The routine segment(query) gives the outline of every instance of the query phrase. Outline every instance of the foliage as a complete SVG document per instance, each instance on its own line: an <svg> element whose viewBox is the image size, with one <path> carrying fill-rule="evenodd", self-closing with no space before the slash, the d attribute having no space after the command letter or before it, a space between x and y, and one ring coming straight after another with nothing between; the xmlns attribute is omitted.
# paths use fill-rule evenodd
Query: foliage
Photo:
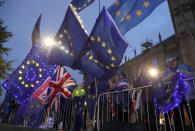
<svg viewBox="0 0 195 131"><path fill-rule="evenodd" d="M12 65L13 61L8 61L6 58L5 60L5 56L8 56L11 49L4 46L5 43L12 37L12 33L8 31L7 30L7 26L4 25L4 21L0 18L0 78L1 82L0 80L0 85L2 84L1 81L7 78L8 78L10 71L12 71L13 70ZM3 6L1 5L5 2L0 2L0 6ZM1 91L2 91L0 86L0 93L1 95Z"/></svg>

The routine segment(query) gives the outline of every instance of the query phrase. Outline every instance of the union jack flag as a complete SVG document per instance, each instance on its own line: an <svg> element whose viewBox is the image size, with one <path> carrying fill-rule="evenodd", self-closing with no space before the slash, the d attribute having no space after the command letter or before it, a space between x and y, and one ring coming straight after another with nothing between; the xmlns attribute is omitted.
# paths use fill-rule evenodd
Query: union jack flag
<svg viewBox="0 0 195 131"><path fill-rule="evenodd" d="M49 96L49 108L51 111L54 101L55 103L55 111L58 112L59 112L60 100L60 96L61 96L67 99L69 97L71 97L71 93L72 93L74 89L76 84L75 82L70 75L65 69L63 66L58 66L56 70L54 71L54 75L51 80L49 84L49 88L48 92Z"/></svg>
<svg viewBox="0 0 195 131"><path fill-rule="evenodd" d="M44 104L49 101L48 100L47 94L49 85L51 79L49 76L45 81L32 95L32 97L33 97L38 100L42 103Z"/></svg>

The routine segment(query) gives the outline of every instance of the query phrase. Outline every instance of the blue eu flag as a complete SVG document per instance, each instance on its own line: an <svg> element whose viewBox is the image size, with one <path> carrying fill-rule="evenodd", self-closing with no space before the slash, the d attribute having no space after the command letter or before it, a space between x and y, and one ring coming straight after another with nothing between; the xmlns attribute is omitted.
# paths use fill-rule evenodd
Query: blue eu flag
<svg viewBox="0 0 195 131"><path fill-rule="evenodd" d="M86 94L85 99L87 106L88 112L91 119L95 118L94 117L94 115L96 100L96 90L94 84L95 83L88 85L85 86Z"/></svg>
<svg viewBox="0 0 195 131"><path fill-rule="evenodd" d="M40 15L34 27L32 34L32 45L35 45L35 43L40 43L40 25L41 19L41 15Z"/></svg>
<svg viewBox="0 0 195 131"><path fill-rule="evenodd" d="M88 37L87 32L81 22L81 21L73 7L70 5L66 13L65 17L61 26L57 34L56 35L55 39L57 43L56 42L56 46L52 47L50 55L50 59L49 62L50 64L63 65L70 67L71 67L73 63L83 47Z"/></svg>
<svg viewBox="0 0 195 131"><path fill-rule="evenodd" d="M80 55L81 66L81 70L91 76L98 79L105 79L105 77L107 77L117 69L123 57L123 55L127 47L127 43L123 38L123 37L120 33L112 18L104 7L99 16L91 33L90 36L87 41L85 47L82 51Z"/></svg>
<svg viewBox="0 0 195 131"><path fill-rule="evenodd" d="M41 125L43 114L44 109L47 109L48 108L48 104L44 104L42 103L38 100L33 97L31 97L30 102L29 109L28 107L28 112L26 116L27 121L27 125L31 127L39 127Z"/></svg>
<svg viewBox="0 0 195 131"><path fill-rule="evenodd" d="M146 17L150 15L155 8L160 4L166 0L117 0L109 7L108 11L111 15L114 20L118 26L120 30L123 35L138 24L143 21Z"/></svg>
<svg viewBox="0 0 195 131"><path fill-rule="evenodd" d="M72 0L71 4L75 7L77 12L79 12L83 10L85 8L90 5L95 1L93 0Z"/></svg>
<svg viewBox="0 0 195 131"><path fill-rule="evenodd" d="M82 126L84 125L84 115L85 107L84 103L85 97L84 96L80 96L78 97L74 97L75 105L76 106L75 109L75 117L73 131L80 131Z"/></svg>
<svg viewBox="0 0 195 131"><path fill-rule="evenodd" d="M27 98L29 98L33 92L37 90L37 89L48 77L52 75L54 70L57 67L55 66L49 66L48 63L48 54L41 45L37 44L31 48L31 49L29 53L22 63L21 64L11 75L3 84L3 86L12 97L20 104L26 102Z"/></svg>

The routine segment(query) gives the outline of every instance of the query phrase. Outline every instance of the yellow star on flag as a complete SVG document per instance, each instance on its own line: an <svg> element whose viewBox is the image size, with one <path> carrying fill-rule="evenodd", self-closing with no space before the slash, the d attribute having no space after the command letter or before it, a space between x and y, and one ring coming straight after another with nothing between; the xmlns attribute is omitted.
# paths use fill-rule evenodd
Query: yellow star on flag
<svg viewBox="0 0 195 131"><path fill-rule="evenodd" d="M98 35L97 40L99 43L100 41L100 37Z"/></svg>
<svg viewBox="0 0 195 131"><path fill-rule="evenodd" d="M68 54L70 52L67 50L65 50L65 53Z"/></svg>
<svg viewBox="0 0 195 131"><path fill-rule="evenodd" d="M119 6L120 4L119 0L118 2L117 0L115 3L116 6Z"/></svg>
<svg viewBox="0 0 195 131"><path fill-rule="evenodd" d="M86 55L89 55L89 52L86 52Z"/></svg>
<svg viewBox="0 0 195 131"><path fill-rule="evenodd" d="M128 15L126 16L126 20L128 20L132 18L130 17L132 16Z"/></svg>
<svg viewBox="0 0 195 131"><path fill-rule="evenodd" d="M29 65L30 63L30 61L25 62Z"/></svg>
<svg viewBox="0 0 195 131"><path fill-rule="evenodd" d="M70 36L69 35L67 36L68 40L70 40Z"/></svg>
<svg viewBox="0 0 195 131"><path fill-rule="evenodd" d="M39 63L36 63L37 68L39 65Z"/></svg>
<svg viewBox="0 0 195 131"><path fill-rule="evenodd" d="M58 44L62 44L62 42L60 41L58 41Z"/></svg>
<svg viewBox="0 0 195 131"><path fill-rule="evenodd" d="M42 70L43 69L39 68L39 72L42 72Z"/></svg>
<svg viewBox="0 0 195 131"><path fill-rule="evenodd" d="M28 88L28 84L25 84L25 87Z"/></svg>
<svg viewBox="0 0 195 131"><path fill-rule="evenodd" d="M112 54L112 50L110 49L108 49L107 52L108 54Z"/></svg>
<svg viewBox="0 0 195 131"><path fill-rule="evenodd" d="M39 77L42 78L42 74L39 74Z"/></svg>
<svg viewBox="0 0 195 131"><path fill-rule="evenodd" d="M20 69L19 74L22 74L22 71Z"/></svg>
<svg viewBox="0 0 195 131"><path fill-rule="evenodd" d="M91 41L94 41L96 39L92 36L90 37Z"/></svg>
<svg viewBox="0 0 195 131"><path fill-rule="evenodd" d="M89 60L92 60L93 58L93 56L89 56Z"/></svg>
<svg viewBox="0 0 195 131"><path fill-rule="evenodd" d="M110 69L110 67L108 66L105 67L108 69Z"/></svg>
<svg viewBox="0 0 195 131"><path fill-rule="evenodd" d="M116 60L114 56L110 58L112 59L110 60L115 61Z"/></svg>
<svg viewBox="0 0 195 131"><path fill-rule="evenodd" d="M63 38L63 35L61 34L58 36L61 38Z"/></svg>
<svg viewBox="0 0 195 131"><path fill-rule="evenodd" d="M137 10L137 13L136 13L139 17L142 13L143 15L142 10Z"/></svg>
<svg viewBox="0 0 195 131"><path fill-rule="evenodd" d="M105 49L106 43L105 42L102 42L102 45Z"/></svg>
<svg viewBox="0 0 195 131"><path fill-rule="evenodd" d="M121 22L125 21L124 20L124 17L122 17L120 21Z"/></svg>
<svg viewBox="0 0 195 131"><path fill-rule="evenodd" d="M32 89L34 86L34 84L31 84Z"/></svg>
<svg viewBox="0 0 195 131"><path fill-rule="evenodd" d="M93 61L96 63L98 63L98 60L96 59Z"/></svg>
<svg viewBox="0 0 195 131"><path fill-rule="evenodd" d="M25 67L23 64L22 66L23 70Z"/></svg>
<svg viewBox="0 0 195 131"><path fill-rule="evenodd" d="M150 5L148 0L146 3L144 0L144 5L146 8Z"/></svg>
<svg viewBox="0 0 195 131"><path fill-rule="evenodd" d="M23 81L20 83L23 85L26 83Z"/></svg>
<svg viewBox="0 0 195 131"><path fill-rule="evenodd" d="M114 68L116 66L113 64L113 63L109 65Z"/></svg>
<svg viewBox="0 0 195 131"><path fill-rule="evenodd" d="M21 76L17 79L22 80L22 77Z"/></svg>
<svg viewBox="0 0 195 131"><path fill-rule="evenodd" d="M119 16L120 15L120 11L116 11L116 16Z"/></svg>
<svg viewBox="0 0 195 131"><path fill-rule="evenodd" d="M60 49L63 50L64 48L64 46L61 46Z"/></svg>

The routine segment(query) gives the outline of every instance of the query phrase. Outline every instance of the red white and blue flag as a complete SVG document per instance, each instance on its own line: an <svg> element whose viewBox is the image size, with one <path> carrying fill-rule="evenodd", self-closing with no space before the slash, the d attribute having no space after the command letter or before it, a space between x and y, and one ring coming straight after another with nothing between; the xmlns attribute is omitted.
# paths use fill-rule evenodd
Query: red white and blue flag
<svg viewBox="0 0 195 131"><path fill-rule="evenodd" d="M48 102L48 98L47 95L48 89L51 79L49 76L45 81L32 95L32 97L33 97L39 101L44 104L47 102Z"/></svg>
<svg viewBox="0 0 195 131"><path fill-rule="evenodd" d="M49 96L49 109L51 110L54 103L55 105L55 111L58 112L59 112L60 100L60 96L64 97L66 99L69 97L71 97L71 95L74 89L76 84L75 82L70 75L65 69L63 66L58 66L54 72L54 74L49 84L49 88L48 92Z"/></svg>

